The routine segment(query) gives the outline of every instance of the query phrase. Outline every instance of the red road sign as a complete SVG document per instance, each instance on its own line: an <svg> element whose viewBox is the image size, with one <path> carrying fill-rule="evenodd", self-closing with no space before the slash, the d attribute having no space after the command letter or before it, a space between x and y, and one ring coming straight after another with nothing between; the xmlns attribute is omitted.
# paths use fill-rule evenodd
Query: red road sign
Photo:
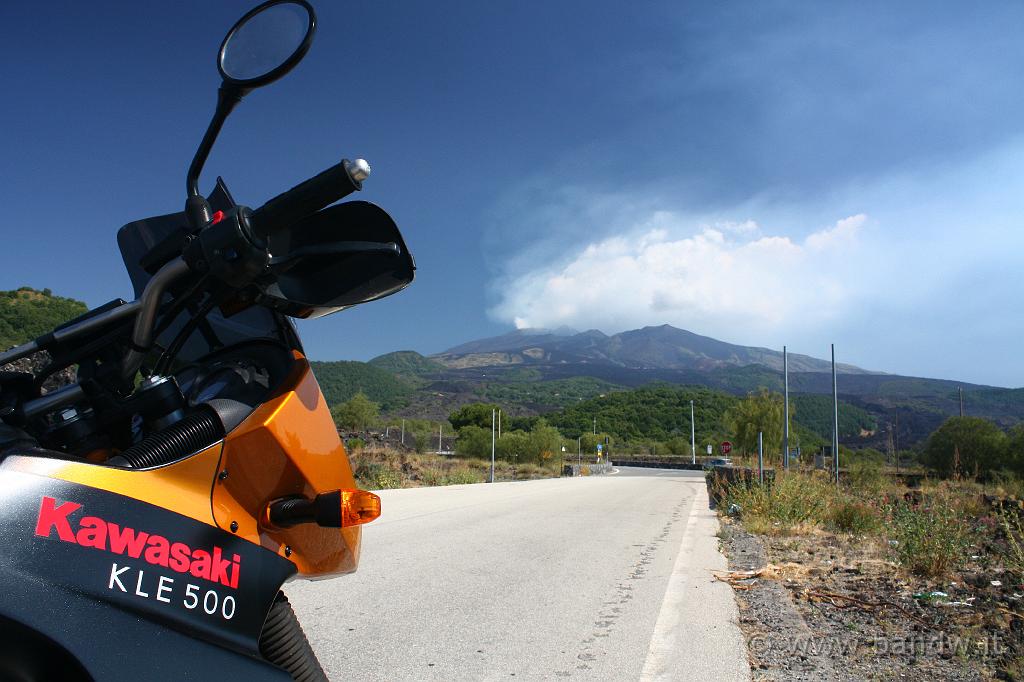
<svg viewBox="0 0 1024 682"><path fill-rule="evenodd" d="M731 452L732 448L732 443L728 441L723 441L720 446L720 450L722 455L727 455Z"/></svg>

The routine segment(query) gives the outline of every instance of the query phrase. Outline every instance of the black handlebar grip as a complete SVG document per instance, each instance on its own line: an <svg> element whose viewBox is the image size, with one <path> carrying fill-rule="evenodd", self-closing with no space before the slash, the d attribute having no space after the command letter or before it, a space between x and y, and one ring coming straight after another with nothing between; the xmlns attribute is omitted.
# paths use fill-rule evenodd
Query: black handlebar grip
<svg viewBox="0 0 1024 682"><path fill-rule="evenodd" d="M346 159L340 163L328 169L271 199L252 213L250 220L253 232L260 237L265 237L276 231L287 228L305 217L362 188L362 181L370 174L370 166L361 158L353 162Z"/></svg>

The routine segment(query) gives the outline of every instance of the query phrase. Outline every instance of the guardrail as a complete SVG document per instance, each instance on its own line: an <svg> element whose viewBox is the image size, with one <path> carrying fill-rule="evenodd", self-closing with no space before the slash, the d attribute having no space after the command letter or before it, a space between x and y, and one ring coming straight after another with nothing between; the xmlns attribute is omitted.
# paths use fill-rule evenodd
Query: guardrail
<svg viewBox="0 0 1024 682"><path fill-rule="evenodd" d="M643 460L623 459L613 458L612 462L614 466L639 467L687 470L703 470L703 465L700 461L695 464L690 462L674 461Z"/></svg>
<svg viewBox="0 0 1024 682"><path fill-rule="evenodd" d="M562 477L568 477L581 475L581 470L584 475L597 475L610 473L614 464L606 461L601 463L567 463L563 464Z"/></svg>

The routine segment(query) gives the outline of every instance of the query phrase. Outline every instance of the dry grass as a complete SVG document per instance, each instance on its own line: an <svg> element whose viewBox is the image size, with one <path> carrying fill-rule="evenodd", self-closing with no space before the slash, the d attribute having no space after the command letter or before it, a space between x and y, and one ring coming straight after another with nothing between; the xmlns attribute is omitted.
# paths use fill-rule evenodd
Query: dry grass
<svg viewBox="0 0 1024 682"><path fill-rule="evenodd" d="M385 448L364 448L350 451L350 461L358 483L362 487L373 490L399 488L469 484L486 482L490 475L490 462L477 459L465 459L427 453L423 454L397 451ZM495 480L526 480L560 476L558 464L543 466L528 464L516 467L506 462L498 461L495 467Z"/></svg>
<svg viewBox="0 0 1024 682"><path fill-rule="evenodd" d="M970 546L971 521L986 514L979 484L959 481L928 482L917 494L907 497L907 489L877 469L864 468L852 471L839 488L822 472L780 471L772 484L735 484L723 490L724 508L739 516L749 532L771 536L798 536L822 531L877 540L889 548L889 558L909 573L936 578L948 575L961 566ZM1012 537L1024 538L1024 529L1018 527L1006 533ZM1024 539L1021 540L1017 547L1024 570Z"/></svg>

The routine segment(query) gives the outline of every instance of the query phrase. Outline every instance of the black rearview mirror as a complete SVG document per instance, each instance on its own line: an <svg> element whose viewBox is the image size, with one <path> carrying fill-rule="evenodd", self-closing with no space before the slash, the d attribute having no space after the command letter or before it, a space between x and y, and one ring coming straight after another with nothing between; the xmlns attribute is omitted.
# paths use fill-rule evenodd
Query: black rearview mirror
<svg viewBox="0 0 1024 682"><path fill-rule="evenodd" d="M185 212L192 227L197 229L211 221L211 212L208 202L198 192L198 179L213 144L225 120L232 110L250 90L269 84L287 74L307 53L312 43L316 26L316 14L307 0L267 0L247 13L229 30L219 49L217 63L222 80L214 115L188 169L186 180L187 195Z"/></svg>
<svg viewBox="0 0 1024 682"><path fill-rule="evenodd" d="M240 88L249 89L269 84L286 74L303 58L311 45L315 29L315 15L310 5L304 0L269 0L244 15L229 31L221 45L218 55L218 68L225 83Z"/></svg>

